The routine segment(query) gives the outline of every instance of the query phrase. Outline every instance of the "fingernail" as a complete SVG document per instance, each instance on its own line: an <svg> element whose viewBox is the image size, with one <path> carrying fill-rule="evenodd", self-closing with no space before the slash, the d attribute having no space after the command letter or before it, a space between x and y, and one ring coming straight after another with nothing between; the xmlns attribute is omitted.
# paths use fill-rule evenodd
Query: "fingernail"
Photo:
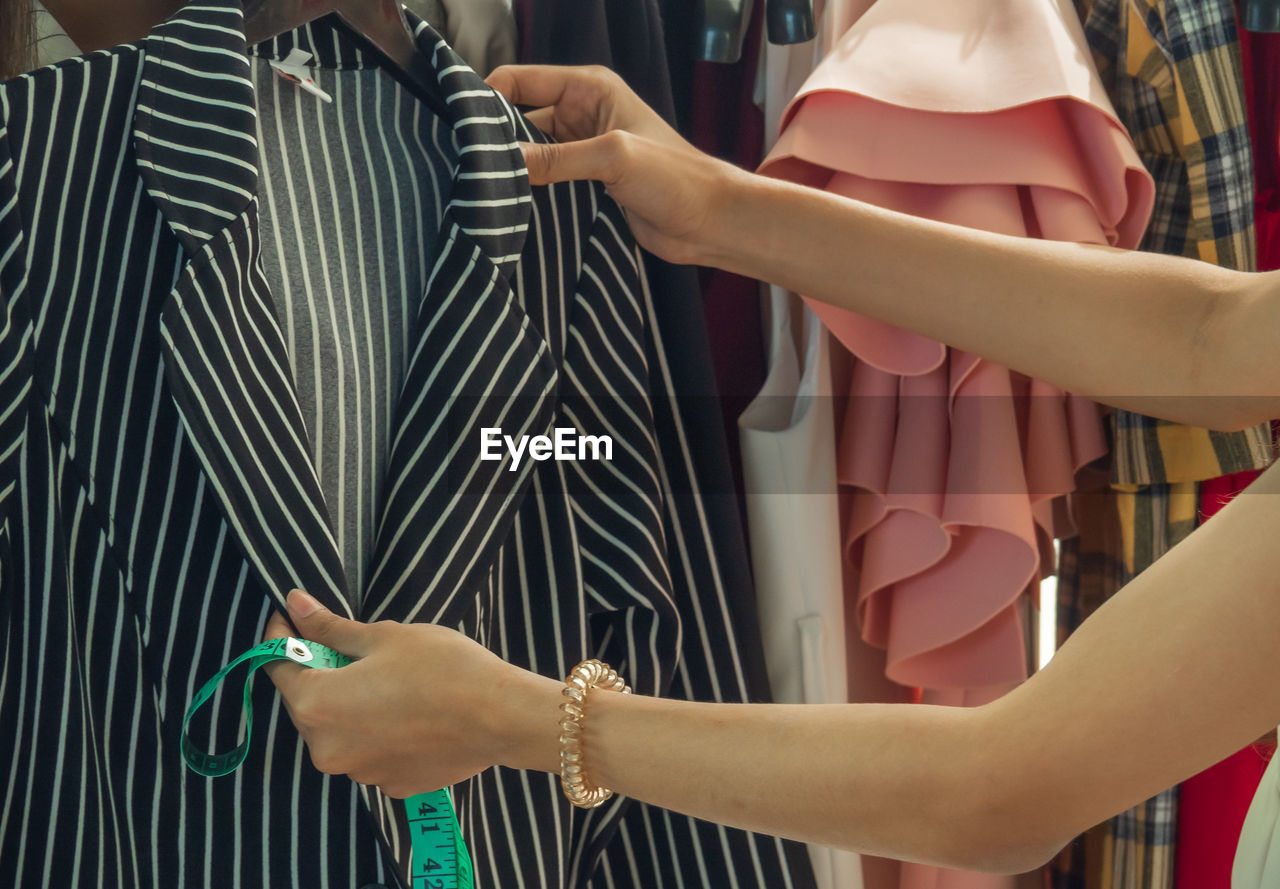
<svg viewBox="0 0 1280 889"><path fill-rule="evenodd" d="M304 591L295 589L288 594L288 606L291 613L297 617L304 618L318 611L322 607L318 601Z"/></svg>

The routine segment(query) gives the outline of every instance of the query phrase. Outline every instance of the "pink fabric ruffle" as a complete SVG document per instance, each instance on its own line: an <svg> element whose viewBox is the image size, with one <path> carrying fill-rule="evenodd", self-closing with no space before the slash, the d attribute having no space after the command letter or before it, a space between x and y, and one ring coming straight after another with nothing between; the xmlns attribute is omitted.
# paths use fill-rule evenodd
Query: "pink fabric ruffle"
<svg viewBox="0 0 1280 889"><path fill-rule="evenodd" d="M865 640L887 650L887 674L898 683L940 692L939 699L977 703L1026 678L1026 641L1016 605L1050 569L1051 538L1072 533L1063 498L1075 488L1075 473L1106 450L1097 405L928 338L813 301L809 303L855 360L839 447L839 480L848 489L847 552L858 579L850 601ZM1152 209L1153 185L1099 82L1070 2L879 0L840 41L788 109L779 143L761 168L763 172L920 217L1011 235L1126 247L1137 246Z"/></svg>

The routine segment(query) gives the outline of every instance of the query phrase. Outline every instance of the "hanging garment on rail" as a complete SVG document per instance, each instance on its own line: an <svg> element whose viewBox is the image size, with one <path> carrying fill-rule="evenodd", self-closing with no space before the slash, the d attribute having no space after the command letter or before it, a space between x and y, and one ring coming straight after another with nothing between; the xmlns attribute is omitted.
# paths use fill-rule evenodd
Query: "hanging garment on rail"
<svg viewBox="0 0 1280 889"><path fill-rule="evenodd" d="M747 700L749 660L739 650L684 430L684 406L672 400L668 342L620 210L592 183L530 189L516 141L542 139L428 28L417 33L453 115L438 121L333 18L246 51L239 0L210 0L181 10L141 41L42 69L0 85L0 664L0 749L11 766L0 780L0 882L6 885L213 886L401 884L410 846L390 800L314 771L269 684L254 690L262 735L236 777L210 781L185 772L177 749L182 714L196 682L255 641L290 587L305 587L335 612L368 619L428 620L459 628L515 663L554 677L591 654L617 664L640 692L690 694L671 685L680 652L724 696ZM298 332L309 328L288 288L356 307L384 294L404 319L402 367L361 378L395 388L364 583L338 524L322 417L354 380L323 352L318 371L298 366ZM458 810L481 885L586 886L630 803L623 798L590 813L571 809L551 775L494 770L456 787ZM785 885L796 846L656 816L645 825L681 874L701 863L743 886ZM481 427L516 436L562 427L615 439L611 462L481 462ZM302 94L268 102L263 69L295 49L311 53L316 81L335 101L301 110ZM238 719L203 729L212 748L234 746ZM329 268L296 267L327 236ZM365 279L367 250L387 252L385 266ZM680 646L686 614L697 615L696 643ZM608 879L629 885L622 858Z"/></svg>
<svg viewBox="0 0 1280 889"><path fill-rule="evenodd" d="M1241 29L1239 33L1243 68L1243 76L1255 173L1254 214L1259 271L1280 268L1280 109L1274 99L1280 84L1280 34L1256 33Z"/></svg>
<svg viewBox="0 0 1280 889"><path fill-rule="evenodd" d="M80 50L39 0L32 0L32 12L34 19L36 40L34 56L39 66L49 65L81 54Z"/></svg>
<svg viewBox="0 0 1280 889"><path fill-rule="evenodd" d="M685 534L697 533L702 553L688 564L672 556L677 605L685 631L672 694L697 700L734 702L771 700L739 502L733 479L697 273L642 254L653 299L655 326L664 332L666 351L661 361L664 385L655 387L655 394L671 399L670 412L682 418L679 429L658 421L659 442L686 456L690 466L670 497L684 529L669 540L677 553ZM811 887L813 878L803 845L748 835L639 803L624 815L617 838L602 855L594 887L703 885ZM656 0L518 0L516 8L521 37L521 62L536 64L600 64L614 69L664 118L675 124L661 18ZM719 627L720 641L711 645L700 629L708 619ZM733 677L723 669L730 662L738 667ZM663 837L660 851L654 851L653 837Z"/></svg>
<svg viewBox="0 0 1280 889"><path fill-rule="evenodd" d="M1052 567L1051 538L1071 532L1064 497L1075 489L1075 472L1106 451L1097 405L934 341L821 304L810 303L854 361L839 446L839 480L848 493L846 550L855 578L846 600L866 640L887 649L889 678L922 689L927 703L982 703L1026 677L1026 637L1019 606ZM846 33L788 109L778 145L763 168L765 173L928 218L1015 235L1124 246L1136 246L1150 211L1152 185L1086 57L1084 39L1070 5L993 2L940 6L920 0L878 0ZM901 886L1012 885L1012 880L904 865Z"/></svg>
<svg viewBox="0 0 1280 889"><path fill-rule="evenodd" d="M1024 641L1012 606L1039 579L1050 532L1068 528L1052 507L1074 487L1074 471L1104 451L1096 406L929 339L815 302L815 311L857 359L841 443L841 482L853 489L849 550L862 571L855 600L864 634L890 650L889 676L902 683L935 689L978 689L1016 682L1025 675ZM1059 9L998 2L952 6L941 20L934 5L910 0L881 0L864 15L823 63L789 109L785 131L763 171L914 214L1014 234L1104 244L1135 245L1149 212L1152 186L1090 67L1080 62L1080 26ZM1089 146L1090 165L1083 165L1081 145ZM1059 63L1045 63L1044 46Z"/></svg>
<svg viewBox="0 0 1280 889"><path fill-rule="evenodd" d="M1232 871L1231 889L1269 889L1280 884L1280 855L1276 854L1280 847L1280 757L1273 754L1263 773L1258 790L1248 810L1241 833Z"/></svg>
<svg viewBox="0 0 1280 889"><path fill-rule="evenodd" d="M1117 112L1157 185L1153 217L1141 245L1142 250L1190 257L1244 271L1254 269L1253 161L1249 143L1234 4L1227 0L1078 0L1077 6L1092 55ZM1090 549L1081 541L1065 541L1062 595L1087 589L1108 598L1194 528L1198 483L1227 474L1266 467L1272 459L1270 429L1265 425L1238 432L1216 432L1118 410L1111 412L1111 481L1119 487L1108 502L1118 511L1119 534L1095 540L1116 549ZM1069 846L1052 864L1055 886L1072 887L1084 883L1104 889L1165 889L1174 884L1177 794L1172 788L1092 830L1090 840ZM1099 604L1096 594L1091 600L1064 601L1064 628L1071 629ZM1068 571L1094 575L1074 579Z"/></svg>
<svg viewBox="0 0 1280 889"><path fill-rule="evenodd" d="M486 76L497 67L516 62L516 45L518 39L512 0L405 0L405 6L423 18L446 38L453 50L479 74Z"/></svg>
<svg viewBox="0 0 1280 889"><path fill-rule="evenodd" d="M1253 171L1233 3L1229 0L1095 0L1079 3L1089 47L1118 114L1157 185L1154 212L1140 249L1189 257L1249 272L1257 266L1253 218ZM1193 482L1268 466L1271 461L1271 431L1264 425L1236 433L1211 432L1123 411L1114 412L1113 480L1124 485Z"/></svg>
<svg viewBox="0 0 1280 889"><path fill-rule="evenodd" d="M1268 762L1258 748L1251 745L1179 785L1174 885L1216 889L1228 889L1242 825ZM1280 268L1280 134L1280 111L1273 99L1280 80L1280 35L1259 33L1238 29L1254 174L1254 217L1259 272ZM1204 522L1247 486L1260 473L1252 471L1205 481L1200 490L1200 520Z"/></svg>
<svg viewBox="0 0 1280 889"><path fill-rule="evenodd" d="M835 451L836 442L830 335L810 308L784 288L747 282L762 294L767 375L738 420L751 551L767 666L777 702L827 704L883 699L881 695L859 696L869 684L853 668L860 654L879 655L872 683L890 686L883 678L883 654L865 650L855 634L847 633ZM815 3L819 33L809 44L781 46L768 43L760 32L764 4L756 4L752 47L758 47L759 71L750 86L756 114L772 123L758 147L767 151L776 141L778 118L852 19L857 0ZM809 845L818 889L863 889L863 857L847 850ZM721 326L726 327L742 305L724 303ZM735 162L760 163L740 147ZM697 69L715 72L726 66L702 61ZM850 697L850 679L857 683L855 695ZM710 113L714 103L706 101L702 109Z"/></svg>
<svg viewBox="0 0 1280 889"><path fill-rule="evenodd" d="M1245 819L1267 765L1267 753L1258 745L1251 744L1178 785L1174 886L1194 886L1200 889L1230 889L1232 871ZM1253 482L1260 473L1252 471L1207 481L1200 486L1199 523L1207 521Z"/></svg>

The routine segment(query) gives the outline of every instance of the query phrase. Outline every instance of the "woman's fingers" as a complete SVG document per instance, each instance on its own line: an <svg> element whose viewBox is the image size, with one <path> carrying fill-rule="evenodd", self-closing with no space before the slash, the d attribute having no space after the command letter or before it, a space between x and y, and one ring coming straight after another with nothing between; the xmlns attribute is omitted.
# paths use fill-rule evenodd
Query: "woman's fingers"
<svg viewBox="0 0 1280 889"><path fill-rule="evenodd" d="M273 611L265 630L264 637L264 641L282 638L292 637L294 633L293 629L289 624L286 618L278 611Z"/></svg>
<svg viewBox="0 0 1280 889"><path fill-rule="evenodd" d="M352 657L364 657L368 654L370 629L368 625L347 620L329 611L311 596L300 590L294 590L288 595L287 604L293 627L280 612L273 612L264 633L264 641L295 636L324 645ZM267 664L264 668L282 695L296 725L298 720L290 704L299 694L301 675L307 668L286 660L280 660Z"/></svg>
<svg viewBox="0 0 1280 889"><path fill-rule="evenodd" d="M635 94L617 74L604 67L508 66L495 70L487 82L514 104L535 108L528 116L535 124L562 142L589 139L617 129L678 145L682 140L648 105Z"/></svg>
<svg viewBox="0 0 1280 889"><path fill-rule="evenodd" d="M367 656L370 643L370 626L335 615L308 594L300 590L293 590L287 600L289 615L302 638L319 643L354 658Z"/></svg>
<svg viewBox="0 0 1280 889"><path fill-rule="evenodd" d="M600 99L606 98L611 90L624 87L619 79L605 68L594 66L581 67L508 65L497 68L486 79L486 83L515 105L536 106L557 106L570 90L592 92Z"/></svg>
<svg viewBox="0 0 1280 889"><path fill-rule="evenodd" d="M363 657L367 652L370 630L369 625L346 619L332 613L311 596L300 590L292 590L287 598L287 607L294 626L278 611L272 613L264 633L264 641L281 638L296 637L322 644L353 657Z"/></svg>
<svg viewBox="0 0 1280 889"><path fill-rule="evenodd" d="M263 668L285 698L286 707L288 707L288 698L295 685L294 676L304 668L290 661L279 660L266 664ZM295 631L286 618L278 611L273 611L264 633L264 641L283 638L293 637Z"/></svg>
<svg viewBox="0 0 1280 889"><path fill-rule="evenodd" d="M567 75L562 73L557 77L554 72L571 70L538 66L505 65L495 69L486 79L487 84L502 95L513 105L527 105L546 106L555 104L563 93Z"/></svg>
<svg viewBox="0 0 1280 889"><path fill-rule="evenodd" d="M292 635L318 642L359 658L346 669L309 669L286 660L267 665L295 726L305 741L315 768L330 774L347 774L361 783L383 786L396 798L452 784L498 762L511 751L522 714L495 713L506 706L507 698L490 691L528 682L528 675L457 631L440 626L393 623L361 624L331 613L307 594L294 590L287 600L289 619L274 614L266 627L268 639ZM546 738L552 738L560 685L551 680L547 705L538 708L539 722L546 713Z"/></svg>
<svg viewBox="0 0 1280 889"><path fill-rule="evenodd" d="M526 113L525 117L534 127L557 139L561 138L557 135L555 107L542 107Z"/></svg>
<svg viewBox="0 0 1280 889"><path fill-rule="evenodd" d="M575 180L603 181L614 201L626 210L632 230L645 248L674 263L702 262L710 238L718 228L711 217L724 203L723 195L739 180L739 171L696 150L643 101L612 71L599 67L505 66L492 72L487 82L514 104L535 107L526 116L531 123L557 140L555 144L521 143L531 184L544 185Z"/></svg>
<svg viewBox="0 0 1280 889"><path fill-rule="evenodd" d="M557 143L520 143L532 185L539 185L576 180L590 179L599 180L608 185L615 184L624 168L631 137L622 131L612 131L601 136L577 142Z"/></svg>

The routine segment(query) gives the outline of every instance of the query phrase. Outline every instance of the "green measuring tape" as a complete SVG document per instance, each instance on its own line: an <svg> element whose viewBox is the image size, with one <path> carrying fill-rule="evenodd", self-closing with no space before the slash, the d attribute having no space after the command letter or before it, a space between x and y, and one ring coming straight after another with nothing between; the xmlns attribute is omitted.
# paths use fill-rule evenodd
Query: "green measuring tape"
<svg viewBox="0 0 1280 889"><path fill-rule="evenodd" d="M321 644L294 638L269 640L238 656L201 687L194 697L184 719L181 752L188 767L199 774L210 777L223 776L235 770L247 756L253 725L250 684L253 673L266 664L286 659L310 668L340 668L352 662L350 658ZM474 881L471 863L448 791L444 789L403 800L412 838L412 872L410 876L412 889L473 889ZM211 754L200 749L189 737L187 730L194 713L210 699L224 679L236 668L247 663L242 695L246 720L245 740L232 750L221 754Z"/></svg>

